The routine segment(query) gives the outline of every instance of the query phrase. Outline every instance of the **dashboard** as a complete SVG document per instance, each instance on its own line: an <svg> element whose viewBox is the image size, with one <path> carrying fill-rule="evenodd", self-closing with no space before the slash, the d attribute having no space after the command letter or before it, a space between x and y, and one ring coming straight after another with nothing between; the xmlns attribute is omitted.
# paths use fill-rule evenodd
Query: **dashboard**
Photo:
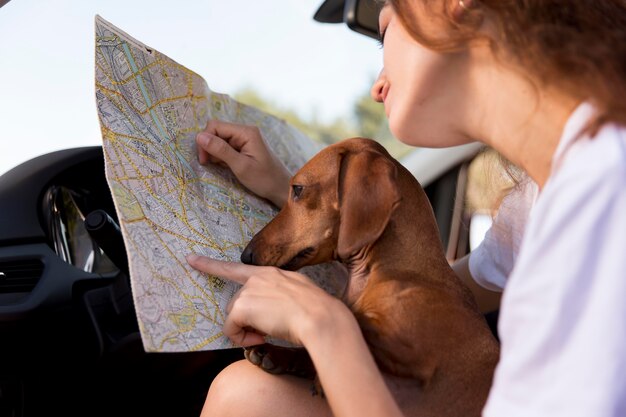
<svg viewBox="0 0 626 417"><path fill-rule="evenodd" d="M149 354L143 350L133 303L125 249L111 195L105 175L102 147L94 146L61 150L40 156L17 166L0 177L0 416L77 415L199 415L210 381L223 367L243 357L242 349L174 354Z"/></svg>
<svg viewBox="0 0 626 417"><path fill-rule="evenodd" d="M16 167L0 177L0 274L0 323L23 319L36 314L46 314L66 306L71 301L74 287L80 282L97 282L96 285L115 278L121 272L102 251L88 233L83 223L86 215L97 209L103 209L115 217L115 211L105 178L102 151L101 147L88 147L60 151L41 156Z"/></svg>

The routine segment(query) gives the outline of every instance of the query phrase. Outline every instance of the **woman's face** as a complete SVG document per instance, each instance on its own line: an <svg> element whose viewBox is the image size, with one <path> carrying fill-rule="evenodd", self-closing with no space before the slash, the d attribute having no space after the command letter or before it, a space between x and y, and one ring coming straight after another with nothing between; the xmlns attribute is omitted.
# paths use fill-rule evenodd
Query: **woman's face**
<svg viewBox="0 0 626 417"><path fill-rule="evenodd" d="M383 41L383 59L384 67L371 90L372 96L376 101L384 103L385 111L388 118L391 132L401 141L410 145L428 147L447 147L469 142L469 138L463 134L461 123L466 107L469 102L468 76L468 54L463 52L451 53L443 53L431 50L419 44L407 31L394 10L390 5L386 5L381 11L379 23Z"/></svg>

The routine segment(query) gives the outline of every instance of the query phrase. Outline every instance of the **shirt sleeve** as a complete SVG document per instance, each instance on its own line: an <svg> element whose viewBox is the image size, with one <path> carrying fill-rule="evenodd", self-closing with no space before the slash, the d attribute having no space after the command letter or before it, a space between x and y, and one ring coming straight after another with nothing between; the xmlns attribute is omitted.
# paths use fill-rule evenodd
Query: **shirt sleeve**
<svg viewBox="0 0 626 417"><path fill-rule="evenodd" d="M514 266L522 239L528 214L536 198L538 187L532 180L526 178L503 199L491 226L480 245L470 253L469 262L470 274L477 283L487 289L500 292L504 289L508 277Z"/></svg>

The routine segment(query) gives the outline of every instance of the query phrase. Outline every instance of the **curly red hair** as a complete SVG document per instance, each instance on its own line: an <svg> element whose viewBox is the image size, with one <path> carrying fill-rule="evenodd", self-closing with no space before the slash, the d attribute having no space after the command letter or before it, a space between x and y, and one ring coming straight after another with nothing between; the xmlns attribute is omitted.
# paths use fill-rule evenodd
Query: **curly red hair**
<svg viewBox="0 0 626 417"><path fill-rule="evenodd" d="M416 40L428 47L442 51L462 48L470 42L485 40L490 44L495 53L514 61L540 83L550 84L575 97L592 102L598 109L598 116L588 128L593 133L604 123L612 121L626 126L626 0L463 0L389 0L403 24ZM442 28L443 36L428 34L420 27L416 6L428 11L429 20ZM483 19L488 19L494 35L489 39L478 29Z"/></svg>

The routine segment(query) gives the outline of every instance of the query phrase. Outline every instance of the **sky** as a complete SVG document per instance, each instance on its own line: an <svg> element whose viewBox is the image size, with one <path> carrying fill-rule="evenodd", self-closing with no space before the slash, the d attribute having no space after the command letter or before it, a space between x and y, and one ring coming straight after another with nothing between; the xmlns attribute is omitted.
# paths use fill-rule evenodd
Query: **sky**
<svg viewBox="0 0 626 417"><path fill-rule="evenodd" d="M295 110L305 118L315 116L322 120L332 120L338 117L351 117L353 101L367 91L382 65L382 53L376 41L351 31L345 24L325 24L314 21L313 16L323 0L175 0L12 0L0 9L0 175L20 163L39 155L61 149L102 144L95 101L94 76L94 16L98 14L130 35L201 75L214 92L233 94L245 88L252 88L277 105Z"/></svg>

